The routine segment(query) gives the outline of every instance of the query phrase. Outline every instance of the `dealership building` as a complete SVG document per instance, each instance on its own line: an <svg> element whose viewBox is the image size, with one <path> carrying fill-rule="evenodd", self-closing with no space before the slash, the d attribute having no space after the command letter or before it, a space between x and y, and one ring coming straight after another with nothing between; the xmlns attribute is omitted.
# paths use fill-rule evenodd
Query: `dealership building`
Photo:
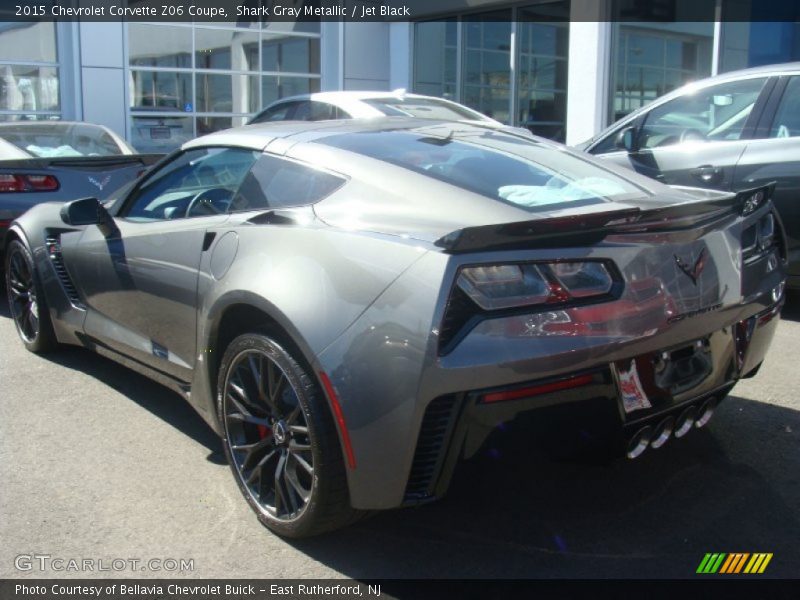
<svg viewBox="0 0 800 600"><path fill-rule="evenodd" d="M745 67L800 60L800 26L793 3L741 0L652 0L567 0L512 3L494 0L408 1L415 19L411 22L185 23L89 22L0 22L0 120L61 118L105 124L127 139L140 151L164 152L197 135L241 124L253 113L278 98L314 91L403 89L453 99L510 124L527 127L534 133L569 143L580 143L617 118L690 80ZM765 20L765 6L781 20Z"/></svg>

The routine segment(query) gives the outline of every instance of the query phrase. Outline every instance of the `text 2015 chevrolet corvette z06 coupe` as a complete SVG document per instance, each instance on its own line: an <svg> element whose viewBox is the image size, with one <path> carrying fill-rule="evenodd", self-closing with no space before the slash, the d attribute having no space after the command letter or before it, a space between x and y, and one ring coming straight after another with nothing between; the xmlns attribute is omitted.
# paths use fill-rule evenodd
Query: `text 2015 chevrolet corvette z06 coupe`
<svg viewBox="0 0 800 600"><path fill-rule="evenodd" d="M558 432L614 441L632 458L702 425L738 379L756 373L773 336L784 297L785 240L765 187L736 194L668 187L541 140L471 124L392 118L383 120L255 125L198 138L161 162L120 197L102 205L93 198L36 206L12 224L6 246L7 285L12 315L25 346L39 352L61 344L83 345L138 370L184 395L221 436L238 486L263 523L282 535L299 537L345 525L364 511L420 503L443 495L458 458L474 454L494 426L515 419L541 422L558 412Z"/></svg>

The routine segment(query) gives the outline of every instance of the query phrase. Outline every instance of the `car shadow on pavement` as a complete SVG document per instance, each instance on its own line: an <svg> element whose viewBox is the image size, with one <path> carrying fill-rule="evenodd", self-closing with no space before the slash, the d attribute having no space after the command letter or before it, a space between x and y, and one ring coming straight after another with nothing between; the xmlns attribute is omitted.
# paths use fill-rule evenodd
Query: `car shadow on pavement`
<svg viewBox="0 0 800 600"><path fill-rule="evenodd" d="M77 347L68 347L42 356L53 362L68 368L80 371L101 382L133 401L154 415L208 449L209 453L206 459L213 464L227 465L220 439L216 434L187 402L176 393L136 372L89 350Z"/></svg>
<svg viewBox="0 0 800 600"><path fill-rule="evenodd" d="M767 574L771 576L796 577L796 566L800 561L800 439L800 411L731 395L721 405L708 428L646 453L636 461L557 461L544 457L512 423L493 437L476 457L459 465L448 493L442 500L416 508L379 512L350 527L316 538L290 542L298 551L353 579L395 578L652 578L691 577L706 552L774 552ZM45 356L51 361L102 381L208 449L208 461L225 464L220 440L187 402L171 391L107 359L83 349L69 348ZM0 298L0 315L7 316L6 302ZM385 583L383 591L393 596L390 582Z"/></svg>
<svg viewBox="0 0 800 600"><path fill-rule="evenodd" d="M786 302L781 312L781 318L786 320L795 321L795 322L800 321L800 290L788 290L787 293Z"/></svg>
<svg viewBox="0 0 800 600"><path fill-rule="evenodd" d="M795 577L800 551L800 491L799 412L731 396L721 405L708 430L700 430L633 461L622 459L600 464L548 460L533 450L529 442L517 436L496 439L475 458L460 465L446 498L423 507L378 513L348 529L292 544L318 561L353 578L635 578L692 577L705 552L773 552L770 575Z"/></svg>
<svg viewBox="0 0 800 600"><path fill-rule="evenodd" d="M72 346L66 346L56 351L41 355L48 360L59 365L82 372L102 382L135 402L156 416L207 448L210 452L206 459L214 464L227 465L220 439L189 404L176 393L153 381L113 361L84 348ZM0 317L11 318L4 287L0 285Z"/></svg>

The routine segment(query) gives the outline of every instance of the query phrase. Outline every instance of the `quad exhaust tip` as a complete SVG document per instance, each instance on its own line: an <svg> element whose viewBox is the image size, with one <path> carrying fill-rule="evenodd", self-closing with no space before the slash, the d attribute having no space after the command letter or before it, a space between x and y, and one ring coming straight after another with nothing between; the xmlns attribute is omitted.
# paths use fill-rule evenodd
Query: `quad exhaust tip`
<svg viewBox="0 0 800 600"><path fill-rule="evenodd" d="M719 403L719 399L715 397L710 397L698 405L691 405L684 409L677 418L668 416L662 420L654 427L649 425L641 428L629 439L626 454L629 459L635 459L642 455L647 448L659 449L674 435L675 438L681 438L687 434L694 428L702 428L710 421Z"/></svg>
<svg viewBox="0 0 800 600"><path fill-rule="evenodd" d="M674 435L676 438L680 438L686 435L694 426L696 422L698 411L697 407L693 406L688 406L678 417L675 424Z"/></svg>
<svg viewBox="0 0 800 600"><path fill-rule="evenodd" d="M719 402L718 398L710 397L701 404L699 410L699 416L694 423L695 427L700 428L704 427L710 420L714 413Z"/></svg>
<svg viewBox="0 0 800 600"><path fill-rule="evenodd" d="M672 434L675 424L675 420L673 416L669 416L658 423L654 430L653 437L650 444L651 448L656 449L660 448L668 441Z"/></svg>
<svg viewBox="0 0 800 600"><path fill-rule="evenodd" d="M649 446L653 435L653 428L650 426L645 426L637 431L631 438L628 444L627 453L627 457L630 459L634 459L640 456Z"/></svg>

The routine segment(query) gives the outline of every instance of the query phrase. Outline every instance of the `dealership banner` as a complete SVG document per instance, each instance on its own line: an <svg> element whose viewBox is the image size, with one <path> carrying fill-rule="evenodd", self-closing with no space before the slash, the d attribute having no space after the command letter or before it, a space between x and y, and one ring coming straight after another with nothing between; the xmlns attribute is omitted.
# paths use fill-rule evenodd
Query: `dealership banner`
<svg viewBox="0 0 800 600"><path fill-rule="evenodd" d="M370 22L409 21L434 18L452 12L476 12L478 20L502 20L510 18L496 12L484 12L497 4L496 0L3 0L0 10L0 21L71 21L94 22L110 21L219 22L236 22L240 23L326 21ZM553 21L605 21L698 22L709 21L750 22L758 21L793 22L800 20L800 4L783 0L668 0L661 2L641 2L637 0L615 0L607 3L580 1L568 4L557 2L536 5L541 17Z"/></svg>
<svg viewBox="0 0 800 600"><path fill-rule="evenodd" d="M294 579L200 580L170 579L166 580L130 579L79 579L0 580L0 598L7 600L44 599L49 600L177 600L186 598L209 600L349 600L379 598L383 600L435 600L453 598L464 600L511 600L526 598L583 598L626 597L633 594L654 600L688 594L692 597L733 599L737 598L781 600L797 597L796 582L785 580L748 580L724 578L714 582L693 580L405 580Z"/></svg>

